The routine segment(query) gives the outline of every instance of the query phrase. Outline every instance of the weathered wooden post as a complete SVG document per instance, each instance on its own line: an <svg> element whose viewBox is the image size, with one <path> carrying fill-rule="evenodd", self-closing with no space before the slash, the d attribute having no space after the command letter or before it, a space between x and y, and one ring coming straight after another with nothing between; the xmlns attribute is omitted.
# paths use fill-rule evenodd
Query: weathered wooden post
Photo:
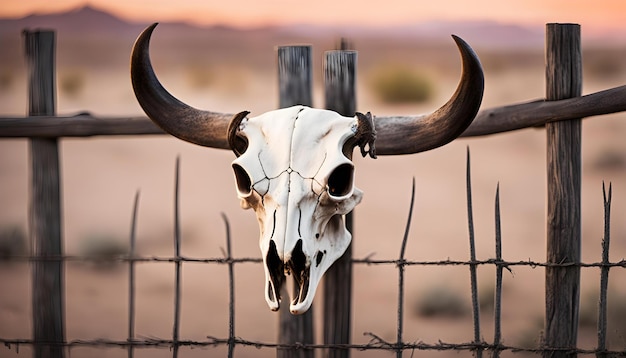
<svg viewBox="0 0 626 358"><path fill-rule="evenodd" d="M312 50L310 46L285 46L278 48L279 103L279 107L283 108L295 105L303 105L312 106ZM278 344L310 344L314 344L313 317L313 305L306 313L296 316L290 314L288 301L284 301L280 309L280 318ZM277 348L277 357L284 358L290 357L307 358L314 358L314 351L309 349L285 349ZM282 296L286 299L289 297L283 288Z"/></svg>
<svg viewBox="0 0 626 358"><path fill-rule="evenodd" d="M351 340L351 312L352 290L352 245L349 245L346 251L326 272L324 278L324 344L349 344ZM338 50L326 52L324 68L325 88L325 107L345 116L355 116L356 102L355 87L357 55L356 51ZM330 348L327 352L329 357L350 357L350 349ZM352 212L346 216L346 226L350 232L354 234Z"/></svg>
<svg viewBox="0 0 626 358"><path fill-rule="evenodd" d="M560 264L575 264L567 267L546 267L545 297L546 305L544 335L544 344L546 348L559 348L563 351L545 351L543 357L571 357L577 354L567 351L576 348L579 307L580 269L581 247L581 119L546 123L547 141L547 263ZM546 28L546 100L557 100L580 96L582 87L582 66L580 32L580 26L576 24L548 24Z"/></svg>
<svg viewBox="0 0 626 358"><path fill-rule="evenodd" d="M32 294L34 357L64 357L65 332L64 323L63 249L61 233L60 177L58 143L57 138L30 138L31 179L30 194L30 235L33 260L32 265ZM26 62L28 67L29 95L29 116L55 116L55 35L53 31L36 30L24 32Z"/></svg>

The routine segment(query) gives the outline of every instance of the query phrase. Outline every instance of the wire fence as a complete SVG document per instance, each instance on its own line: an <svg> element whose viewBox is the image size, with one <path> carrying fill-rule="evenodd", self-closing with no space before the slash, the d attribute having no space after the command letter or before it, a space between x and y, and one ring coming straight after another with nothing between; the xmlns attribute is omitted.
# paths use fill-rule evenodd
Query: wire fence
<svg viewBox="0 0 626 358"><path fill-rule="evenodd" d="M588 263L580 262L553 263L532 261L507 261L502 258L502 238L501 234L499 184L496 189L494 210L496 258L477 261L474 251L470 253L471 259L466 261L455 260L417 261L405 258L405 251L409 236L415 196L415 184L413 180L410 207L398 259L373 259L369 257L351 259L351 265L393 266L398 269L397 300L397 341L386 340L374 332L363 332L369 340L366 344L314 344L297 342L292 344L250 340L237 336L235 330L235 288L234 266L241 264L262 264L262 258L232 257L230 225L224 213L222 217L226 230L226 248L223 252L223 257L203 258L180 255L179 178L179 159L176 163L174 216L175 231L174 240L175 256L144 256L135 254L136 225L140 194L135 195L132 212L129 255L112 258L98 258L68 255L42 257L26 256L10 256L8 260L29 262L44 261L69 262L115 262L128 264L129 284L128 311L128 335L126 340L115 340L98 338L87 340L69 340L65 342L36 342L31 339L9 339L0 337L0 341L7 349L19 352L21 346L61 346L70 357L73 350L86 347L97 348L118 348L127 350L129 357L133 357L136 349L158 348L171 350L173 358L179 356L179 348L186 347L208 349L227 346L229 357L234 357L236 346L245 346L263 349L322 352L332 349L355 351L380 351L395 352L399 358L404 352L427 351L464 351L480 357L488 351L492 357L499 357L501 352L544 354L594 354L601 357L626 356L626 350L608 350L606 345L607 337L607 296L609 270L613 268L626 268L626 260L612 262L608 261L610 245L610 214L612 195L612 184L606 189L603 184L604 228L601 261ZM501 308L502 286L502 272L520 266L534 268L558 267L601 268L601 289L598 310L597 345L595 349L542 347L532 348L503 344L501 332L502 320ZM470 342L412 342L404 340L405 293L404 270L410 266L467 266L470 271L474 340ZM205 340L190 340L180 336L181 280L181 267L185 263L228 265L229 298L228 303L229 318L228 337L207 336ZM164 263L174 263L175 278L174 293L174 325L171 338L142 337L135 334L135 265L141 263ZM491 342L484 341L479 322L478 285L475 273L478 266L491 266L496 268L496 278L494 312L494 336ZM467 206L470 248L474 247L472 192L470 169L470 154L467 150Z"/></svg>

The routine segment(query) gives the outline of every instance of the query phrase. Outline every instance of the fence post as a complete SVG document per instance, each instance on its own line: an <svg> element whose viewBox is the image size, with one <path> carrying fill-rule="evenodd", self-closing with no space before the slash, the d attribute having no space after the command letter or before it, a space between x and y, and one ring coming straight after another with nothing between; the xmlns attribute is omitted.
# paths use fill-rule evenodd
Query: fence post
<svg viewBox="0 0 626 358"><path fill-rule="evenodd" d="M580 263L581 249L581 119L546 123L547 143L547 263L554 264ZM545 298L546 302L544 344L546 348L556 348L564 350L544 352L544 357L571 357L577 355L569 350L576 348L579 309L580 267L575 265L567 267L546 267ZM582 66L580 32L580 26L576 24L548 24L546 28L546 100L557 100L580 96L582 87Z"/></svg>
<svg viewBox="0 0 626 358"><path fill-rule="evenodd" d="M351 313L352 291L352 244L350 244L343 255L329 268L324 277L324 344L329 345L349 344L351 340ZM356 108L355 86L357 54L355 51L341 50L326 52L324 68L325 88L325 107L345 116L354 116ZM350 357L350 349L328 348L327 357ZM351 212L345 217L347 229L353 234L353 216Z"/></svg>
<svg viewBox="0 0 626 358"><path fill-rule="evenodd" d="M279 107L283 108L295 105L301 105L312 106L312 51L311 46L280 46L278 50L279 103ZM313 317L313 305L305 314L294 316L289 311L288 301L280 306L280 311L278 344L314 344ZM314 351L309 349L287 349L277 348L277 357L282 358L292 357L305 358L314 358ZM287 297L283 286L282 296Z"/></svg>
<svg viewBox="0 0 626 358"><path fill-rule="evenodd" d="M64 317L63 255L61 231L60 177L58 143L57 138L30 138L31 179L30 194L30 232L32 256L32 297L34 356L38 358L43 357L63 357L65 340ZM29 79L29 116L55 116L55 33L51 31L35 30L37 31L24 31L25 51Z"/></svg>

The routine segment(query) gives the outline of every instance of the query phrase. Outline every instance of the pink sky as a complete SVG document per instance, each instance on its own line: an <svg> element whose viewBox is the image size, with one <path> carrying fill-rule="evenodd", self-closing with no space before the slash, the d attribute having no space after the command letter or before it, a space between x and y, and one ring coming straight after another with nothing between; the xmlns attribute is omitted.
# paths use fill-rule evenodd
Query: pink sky
<svg viewBox="0 0 626 358"><path fill-rule="evenodd" d="M325 24L357 23L378 26L432 20L491 20L505 22L542 25L549 22L572 22L581 24L587 31L603 31L609 29L626 29L626 1L622 0L437 0L391 0L375 1L353 0L316 0L312 1L286 0L229 0L225 1L209 0L54 0L0 0L0 17L19 17L36 12L58 12L90 4L95 7L107 10L127 19L147 22L176 20L187 21L199 24L227 24L244 27L274 24L287 24L302 23Z"/></svg>

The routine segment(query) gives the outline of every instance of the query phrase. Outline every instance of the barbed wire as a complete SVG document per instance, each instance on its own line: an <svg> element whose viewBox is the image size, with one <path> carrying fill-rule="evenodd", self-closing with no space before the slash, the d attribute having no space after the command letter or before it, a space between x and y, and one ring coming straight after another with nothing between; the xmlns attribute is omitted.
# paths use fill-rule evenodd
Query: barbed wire
<svg viewBox="0 0 626 358"><path fill-rule="evenodd" d="M607 268L618 267L626 268L626 259L622 259L614 262L570 262L554 263L534 261L530 259L526 260L511 261L491 259L479 260L456 260L448 259L429 261L417 261L402 259L372 259L372 254L364 258L355 258L350 261L354 264L376 265L411 266L458 266L487 265L502 266L506 268L510 266L528 266L532 268L541 267L596 267L600 268L607 267ZM135 262L139 263L154 262L165 262L172 263L181 262L227 264L238 263L252 263L259 264L263 262L261 258L241 257L243 258L201 258L181 256L177 257L171 256L139 256L131 257L127 256L111 257L86 256L72 255L61 255L41 257L35 257L27 255L17 255L13 256L0 258L0 262L36 262L45 261L83 262L106 263L122 263Z"/></svg>
<svg viewBox="0 0 626 358"><path fill-rule="evenodd" d="M174 340L155 337L145 337L140 339L124 340L99 339L89 340L72 340L64 343L52 342L37 342L27 339L8 339L0 338L0 343L10 350L14 348L18 354L21 346L61 346L70 350L83 347L100 348L172 349L178 347L211 348L233 345L254 347L258 349L295 350L312 350L339 349L363 351L373 350L390 351L473 351L479 350L499 352L510 351L514 353L530 353L537 354L551 352L558 352L568 354L605 354L611 356L626 356L626 350L622 351L603 349L564 348L546 347L534 348L510 346L503 344L493 344L483 341L477 342L450 343L439 340L435 343L429 343L421 341L411 342L390 342L371 332L364 332L363 336L371 338L366 344L306 344L297 342L290 344L247 340L239 337L227 338L220 338L208 335L204 341L184 340Z"/></svg>
<svg viewBox="0 0 626 358"><path fill-rule="evenodd" d="M435 343L418 342L390 342L371 332L366 332L362 334L370 338L369 342L362 344L306 344L297 342L290 344L247 340L241 337L223 338L208 336L204 341L164 339L155 337L146 337L123 340L100 339L86 340L71 340L63 343L45 342L35 342L29 339L14 339L0 338L0 343L10 350L14 349L19 352L19 346L33 346L37 345L62 346L70 350L75 348L87 347L150 348L164 348L184 347L207 348L223 346L251 346L258 349L311 350L340 349L364 351L369 350L396 351L463 351L487 351L500 352L504 351L533 353L558 352L577 354L602 354L612 356L626 356L626 351L614 351L603 349L557 348L546 347L536 348L518 347L484 342L450 343L439 340ZM606 268L619 267L626 268L626 260L611 262L594 262L590 263L576 262L550 263L529 260L509 261L492 259L480 260L454 260L450 259L431 261L415 261L403 259L372 259L373 253L363 258L351 259L352 264L371 265L392 265L397 267L412 266L451 266L492 265L505 268L511 271L511 267L517 266L540 267L591 267ZM180 263L184 262L228 265L243 263L261 264L263 259L247 257L236 258L230 257L199 258L182 256L175 257L163 256L147 256L129 255L114 257L102 257L71 255L65 255L42 257L34 257L27 255L4 257L3 260L9 262L54 261L96 263L142 263L159 262Z"/></svg>

